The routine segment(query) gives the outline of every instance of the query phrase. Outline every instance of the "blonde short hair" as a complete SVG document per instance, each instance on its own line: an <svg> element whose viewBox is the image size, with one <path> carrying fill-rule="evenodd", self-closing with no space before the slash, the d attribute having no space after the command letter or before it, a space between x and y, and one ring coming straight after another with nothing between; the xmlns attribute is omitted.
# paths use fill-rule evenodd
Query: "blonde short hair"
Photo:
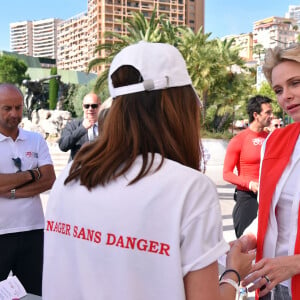
<svg viewBox="0 0 300 300"><path fill-rule="evenodd" d="M284 61L293 61L300 62L300 42L289 47L284 49L279 47L275 47L274 49L268 49L266 53L265 60L263 67L263 72L265 76L269 83L271 83L272 69L280 63Z"/></svg>

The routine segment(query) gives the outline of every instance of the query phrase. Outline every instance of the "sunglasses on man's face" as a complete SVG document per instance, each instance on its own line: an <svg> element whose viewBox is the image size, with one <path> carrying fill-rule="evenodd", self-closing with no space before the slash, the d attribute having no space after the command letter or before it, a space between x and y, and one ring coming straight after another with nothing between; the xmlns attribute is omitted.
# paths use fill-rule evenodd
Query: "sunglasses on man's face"
<svg viewBox="0 0 300 300"><path fill-rule="evenodd" d="M18 170L17 172L21 172L22 171L21 168L22 163L20 158L18 157L16 158L12 158L13 161L15 166L19 169Z"/></svg>
<svg viewBox="0 0 300 300"><path fill-rule="evenodd" d="M85 104L83 105L85 109L89 109L91 107L93 109L94 109L98 108L99 104Z"/></svg>

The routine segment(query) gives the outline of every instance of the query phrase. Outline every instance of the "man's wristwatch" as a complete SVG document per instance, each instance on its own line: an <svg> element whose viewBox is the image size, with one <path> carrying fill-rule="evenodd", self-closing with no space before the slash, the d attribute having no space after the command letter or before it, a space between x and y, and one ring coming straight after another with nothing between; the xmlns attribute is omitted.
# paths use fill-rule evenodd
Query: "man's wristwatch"
<svg viewBox="0 0 300 300"><path fill-rule="evenodd" d="M10 192L10 199L15 199L15 197L16 189L12 189Z"/></svg>

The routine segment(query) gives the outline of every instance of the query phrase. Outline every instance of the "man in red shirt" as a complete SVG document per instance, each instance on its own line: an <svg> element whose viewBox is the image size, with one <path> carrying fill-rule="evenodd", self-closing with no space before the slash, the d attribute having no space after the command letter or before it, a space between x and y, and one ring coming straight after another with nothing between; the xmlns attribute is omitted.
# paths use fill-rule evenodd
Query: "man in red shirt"
<svg viewBox="0 0 300 300"><path fill-rule="evenodd" d="M249 99L247 110L249 117L249 127L232 138L228 145L224 161L223 176L224 180L236 185L234 197L236 203L233 210L233 220L236 236L240 237L244 231L256 217L258 208L257 197L261 146L268 134L264 129L270 125L273 116L270 98L258 95Z"/></svg>

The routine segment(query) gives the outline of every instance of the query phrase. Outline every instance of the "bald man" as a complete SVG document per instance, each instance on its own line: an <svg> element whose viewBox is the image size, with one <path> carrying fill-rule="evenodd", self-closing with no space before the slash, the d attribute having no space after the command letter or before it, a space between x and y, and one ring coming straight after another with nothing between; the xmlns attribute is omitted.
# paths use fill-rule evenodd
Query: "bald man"
<svg viewBox="0 0 300 300"><path fill-rule="evenodd" d="M23 105L23 95L17 87L8 83L0 83L0 92L0 186L0 281L5 280L11 271L16 275L28 293L41 295L43 259L44 216L40 197L40 193L44 192L52 187L55 179L55 173L47 144L39 133L27 131L18 127L22 119Z"/></svg>
<svg viewBox="0 0 300 300"><path fill-rule="evenodd" d="M67 123L61 134L61 138L59 140L59 147L62 151L66 152L70 150L70 160L72 160L83 144L93 141L98 134L98 116L100 108L101 100L97 94L93 93L89 93L84 97L82 105L83 111L83 118L73 120Z"/></svg>

